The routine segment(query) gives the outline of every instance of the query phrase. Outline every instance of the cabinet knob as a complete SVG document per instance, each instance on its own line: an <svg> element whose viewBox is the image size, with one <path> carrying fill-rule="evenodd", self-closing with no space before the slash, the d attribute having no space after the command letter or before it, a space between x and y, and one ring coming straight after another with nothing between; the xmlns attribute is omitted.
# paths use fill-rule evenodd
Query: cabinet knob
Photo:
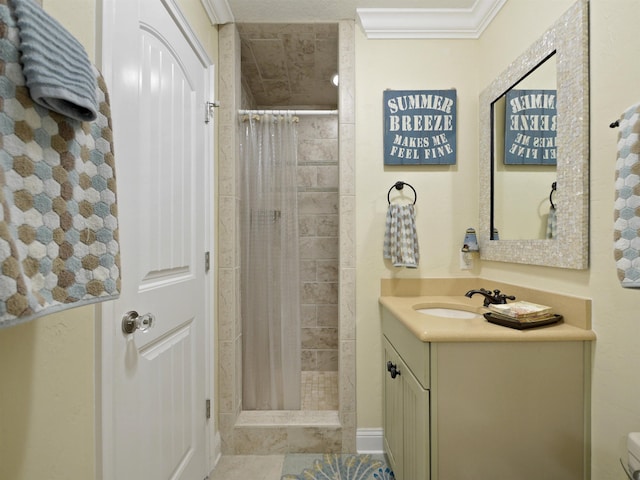
<svg viewBox="0 0 640 480"><path fill-rule="evenodd" d="M393 364L391 361L387 361L387 370L390 374L391 378L394 379L402 373L397 369L397 365Z"/></svg>

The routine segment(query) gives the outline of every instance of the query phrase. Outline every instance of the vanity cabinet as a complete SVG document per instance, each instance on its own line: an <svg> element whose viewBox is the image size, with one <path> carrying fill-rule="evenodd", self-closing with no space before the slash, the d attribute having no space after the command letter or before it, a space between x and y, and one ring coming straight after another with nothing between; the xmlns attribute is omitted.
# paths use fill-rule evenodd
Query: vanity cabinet
<svg viewBox="0 0 640 480"><path fill-rule="evenodd" d="M586 341L530 341L525 332L508 341L475 341L471 338L462 338L458 341L432 342L420 340L383 307L382 321L384 357L384 446L397 480L494 480L499 478L526 480L584 480L589 478L589 371L591 344ZM393 379L387 362L391 362L398 374Z"/></svg>
<svg viewBox="0 0 640 480"><path fill-rule="evenodd" d="M384 415L385 419L384 436L384 443L388 458L396 479L429 479L429 431L429 391L416 378L389 342L385 338L384 353L386 373L384 384Z"/></svg>

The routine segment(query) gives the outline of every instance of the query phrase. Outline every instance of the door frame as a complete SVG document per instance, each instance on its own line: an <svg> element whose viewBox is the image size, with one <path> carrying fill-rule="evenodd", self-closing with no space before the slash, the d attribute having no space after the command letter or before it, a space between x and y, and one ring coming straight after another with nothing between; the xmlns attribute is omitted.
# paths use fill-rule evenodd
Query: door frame
<svg viewBox="0 0 640 480"><path fill-rule="evenodd" d="M114 452L112 448L115 439L113 426L114 414L113 380L114 376L112 355L114 344L110 322L120 321L113 302L103 302L95 306L95 333L94 337L95 357L94 361L95 421L95 480L116 480L113 465ZM211 401L213 410L216 403L214 378L215 366L215 330L214 326L216 257L214 253L215 225L213 219L215 195L215 135L213 119L205 134L204 157L205 161L204 224L204 251L210 252L210 267L205 276L204 334L205 366L205 394ZM113 44L107 40L114 35L114 10L117 0L96 0L96 61L108 86L113 84L114 73L112 64ZM178 6L175 0L160 0L171 16L202 64L205 77L205 98L214 104L215 88L215 65ZM214 411L206 427L205 450L208 472L212 470L221 454L221 442ZM202 121L205 121L205 104L202 108Z"/></svg>

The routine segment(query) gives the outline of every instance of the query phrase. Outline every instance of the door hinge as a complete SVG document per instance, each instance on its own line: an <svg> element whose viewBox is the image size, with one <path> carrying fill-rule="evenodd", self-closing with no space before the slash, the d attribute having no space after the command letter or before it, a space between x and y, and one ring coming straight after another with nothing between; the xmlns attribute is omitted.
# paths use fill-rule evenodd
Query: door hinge
<svg viewBox="0 0 640 480"><path fill-rule="evenodd" d="M205 123L208 124L213 116L214 112L214 108L220 107L220 103L217 101L211 102L206 100L205 105Z"/></svg>
<svg viewBox="0 0 640 480"><path fill-rule="evenodd" d="M205 406L206 415L206 419L210 419L211 417L211 401L210 399L206 399Z"/></svg>
<svg viewBox="0 0 640 480"><path fill-rule="evenodd" d="M210 268L210 252L206 251L208 252L205 252L205 273L209 272Z"/></svg>

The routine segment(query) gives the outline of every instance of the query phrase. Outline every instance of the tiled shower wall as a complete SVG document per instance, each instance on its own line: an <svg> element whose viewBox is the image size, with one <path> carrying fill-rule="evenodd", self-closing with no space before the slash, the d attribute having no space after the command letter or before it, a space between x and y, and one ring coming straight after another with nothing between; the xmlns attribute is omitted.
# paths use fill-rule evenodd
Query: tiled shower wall
<svg viewBox="0 0 640 480"><path fill-rule="evenodd" d="M338 150L338 116L304 116L300 115L298 127L298 195L300 248L301 312L302 371L338 371L338 287L339 273Z"/></svg>
<svg viewBox="0 0 640 480"><path fill-rule="evenodd" d="M241 371L241 330L239 306L239 249L238 148L236 132L236 113L241 104L240 71L240 39L234 24L221 25L219 32L220 54L219 92L221 103L218 120L219 135L218 194L218 312L217 427L220 433L223 454L271 454L315 452L356 452L355 273L355 182L354 169L355 147L355 56L355 24L351 21L339 22L339 71L340 75L339 116L339 208L340 212L339 259L339 321L338 412L283 411L242 412Z"/></svg>

